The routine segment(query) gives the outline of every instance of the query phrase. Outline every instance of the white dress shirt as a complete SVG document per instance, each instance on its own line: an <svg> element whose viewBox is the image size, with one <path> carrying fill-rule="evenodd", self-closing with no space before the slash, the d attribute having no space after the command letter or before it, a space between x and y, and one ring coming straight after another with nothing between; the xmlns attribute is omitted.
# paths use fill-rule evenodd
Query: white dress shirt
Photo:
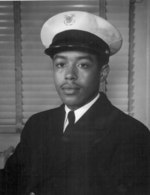
<svg viewBox="0 0 150 195"><path fill-rule="evenodd" d="M87 111L96 101L100 96L99 92L96 97L88 103L76 110L74 110L75 118L75 124ZM71 109L69 109L65 104L65 109L66 115L65 116L64 125L63 132L65 132L65 130L68 124L68 116L67 118L69 111L71 111Z"/></svg>

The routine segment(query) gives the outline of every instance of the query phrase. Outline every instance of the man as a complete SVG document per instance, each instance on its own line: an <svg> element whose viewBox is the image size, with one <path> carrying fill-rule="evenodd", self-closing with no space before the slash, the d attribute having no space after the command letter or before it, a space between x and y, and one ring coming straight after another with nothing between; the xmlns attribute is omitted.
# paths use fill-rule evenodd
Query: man
<svg viewBox="0 0 150 195"><path fill-rule="evenodd" d="M150 135L148 130L143 124L127 115L112 105L105 95L99 92L99 84L106 79L109 69L109 56L115 54L120 48L122 43L122 39L118 30L104 19L89 13L74 11L59 14L49 19L42 27L41 36L42 41L46 48L45 53L49 55L53 61L53 73L56 89L63 102L60 107L33 115L28 121L25 126L21 136L21 140L14 153L8 160L2 174L1 193L9 195L11 194L20 195L32 194L43 195L149 195L149 147Z"/></svg>

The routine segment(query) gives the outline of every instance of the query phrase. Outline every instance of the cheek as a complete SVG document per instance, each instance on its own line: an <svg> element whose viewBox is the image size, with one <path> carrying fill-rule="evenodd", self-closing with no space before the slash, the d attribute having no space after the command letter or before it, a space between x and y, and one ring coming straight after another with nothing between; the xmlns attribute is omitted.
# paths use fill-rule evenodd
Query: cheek
<svg viewBox="0 0 150 195"><path fill-rule="evenodd" d="M61 75L58 71L54 71L53 74L53 79L56 86L59 86L57 85L61 84L62 78L63 78L62 73Z"/></svg>
<svg viewBox="0 0 150 195"><path fill-rule="evenodd" d="M89 73L85 73L80 75L80 82L86 86L88 88L93 88L95 86L99 85L100 80L98 72L91 72Z"/></svg>

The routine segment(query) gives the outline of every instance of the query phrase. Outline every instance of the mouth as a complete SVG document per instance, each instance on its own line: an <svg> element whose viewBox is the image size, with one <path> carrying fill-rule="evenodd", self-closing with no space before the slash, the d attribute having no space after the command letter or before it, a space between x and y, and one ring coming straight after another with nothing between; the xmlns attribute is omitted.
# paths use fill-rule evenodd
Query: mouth
<svg viewBox="0 0 150 195"><path fill-rule="evenodd" d="M76 85L71 85L65 84L67 85L63 85L62 88L63 91L65 95L73 95L77 93L80 89L80 87Z"/></svg>

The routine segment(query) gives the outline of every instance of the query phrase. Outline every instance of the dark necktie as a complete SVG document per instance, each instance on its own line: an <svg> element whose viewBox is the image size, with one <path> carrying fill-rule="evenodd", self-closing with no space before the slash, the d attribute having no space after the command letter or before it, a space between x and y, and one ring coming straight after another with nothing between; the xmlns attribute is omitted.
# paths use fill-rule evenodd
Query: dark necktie
<svg viewBox="0 0 150 195"><path fill-rule="evenodd" d="M70 111L68 114L68 122L69 122L65 130L65 133L71 130L74 125L75 120L75 116L74 111Z"/></svg>

